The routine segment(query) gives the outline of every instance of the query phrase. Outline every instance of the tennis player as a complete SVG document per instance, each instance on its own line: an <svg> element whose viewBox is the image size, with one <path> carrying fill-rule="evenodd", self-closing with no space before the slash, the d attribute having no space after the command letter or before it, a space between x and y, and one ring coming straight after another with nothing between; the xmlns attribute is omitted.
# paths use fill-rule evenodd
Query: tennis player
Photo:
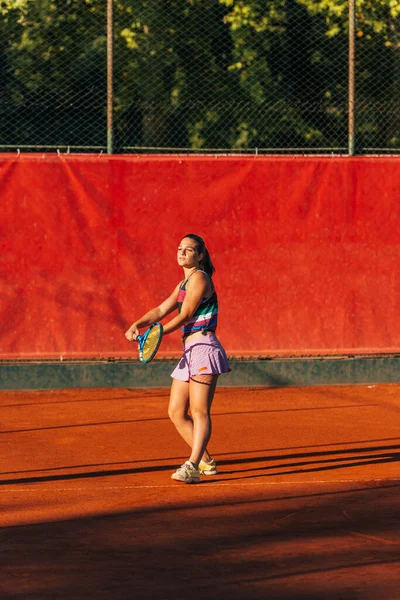
<svg viewBox="0 0 400 600"><path fill-rule="evenodd" d="M204 241L200 236L191 233L186 235L179 244L177 254L178 264L183 268L184 278L176 287L171 295L157 307L151 310L132 324L125 334L128 341L136 340L140 329L160 321L177 309L179 313L163 325L163 334L169 334L181 328L184 349L182 358L173 372L168 414L179 433L191 448L191 453L188 460L172 474L172 479L186 483L200 483L200 475L214 475L218 473L216 461L211 457L207 449L212 430L210 411L219 375L231 371L225 351L216 336L218 317L218 303L217 296L212 280L212 276L215 270Z"/></svg>

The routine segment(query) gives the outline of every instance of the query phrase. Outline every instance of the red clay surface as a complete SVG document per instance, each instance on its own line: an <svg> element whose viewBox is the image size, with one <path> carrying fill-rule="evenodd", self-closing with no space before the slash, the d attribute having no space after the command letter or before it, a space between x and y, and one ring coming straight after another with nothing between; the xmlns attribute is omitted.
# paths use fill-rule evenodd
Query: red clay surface
<svg viewBox="0 0 400 600"><path fill-rule="evenodd" d="M197 485L178 484L169 475L189 456L186 448L167 417L168 390L87 389L46 392L1 392L0 544L1 552L0 600L161 599L203 599L390 600L400 600L400 386L396 385L270 389L218 389L213 408L214 433L210 450L220 466L220 474Z"/></svg>

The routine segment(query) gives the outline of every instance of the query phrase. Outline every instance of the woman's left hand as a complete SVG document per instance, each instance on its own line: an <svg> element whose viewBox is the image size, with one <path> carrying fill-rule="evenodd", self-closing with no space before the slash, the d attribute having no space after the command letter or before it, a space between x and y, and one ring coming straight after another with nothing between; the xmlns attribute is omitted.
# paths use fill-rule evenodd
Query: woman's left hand
<svg viewBox="0 0 400 600"><path fill-rule="evenodd" d="M125 332L125 336L126 338L129 342L136 341L139 334L139 332L138 328L134 325L133 325Z"/></svg>

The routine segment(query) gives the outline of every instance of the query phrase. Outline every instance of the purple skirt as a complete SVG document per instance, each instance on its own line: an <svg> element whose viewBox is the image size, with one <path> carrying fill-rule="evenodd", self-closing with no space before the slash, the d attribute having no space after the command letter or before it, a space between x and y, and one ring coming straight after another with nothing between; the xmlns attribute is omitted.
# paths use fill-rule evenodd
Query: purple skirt
<svg viewBox="0 0 400 600"><path fill-rule="evenodd" d="M184 344L184 351L183 356L171 375L172 378L187 382L194 376L211 374L209 375L215 375L225 373L231 371L225 351L215 334L209 334L199 338L189 341Z"/></svg>

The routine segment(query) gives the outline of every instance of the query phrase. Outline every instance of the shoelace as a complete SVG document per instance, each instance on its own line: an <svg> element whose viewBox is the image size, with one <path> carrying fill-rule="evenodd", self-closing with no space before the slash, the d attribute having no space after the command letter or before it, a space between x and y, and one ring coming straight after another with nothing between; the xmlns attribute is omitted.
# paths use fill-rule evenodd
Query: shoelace
<svg viewBox="0 0 400 600"><path fill-rule="evenodd" d="M190 465L186 463L185 463L177 470L181 471L185 471L186 472L190 470L191 469L191 465Z"/></svg>
<svg viewBox="0 0 400 600"><path fill-rule="evenodd" d="M186 473L187 472L189 473L191 472L199 470L197 469L191 464L188 464L187 462L183 465L182 465L181 469L184 469Z"/></svg>

